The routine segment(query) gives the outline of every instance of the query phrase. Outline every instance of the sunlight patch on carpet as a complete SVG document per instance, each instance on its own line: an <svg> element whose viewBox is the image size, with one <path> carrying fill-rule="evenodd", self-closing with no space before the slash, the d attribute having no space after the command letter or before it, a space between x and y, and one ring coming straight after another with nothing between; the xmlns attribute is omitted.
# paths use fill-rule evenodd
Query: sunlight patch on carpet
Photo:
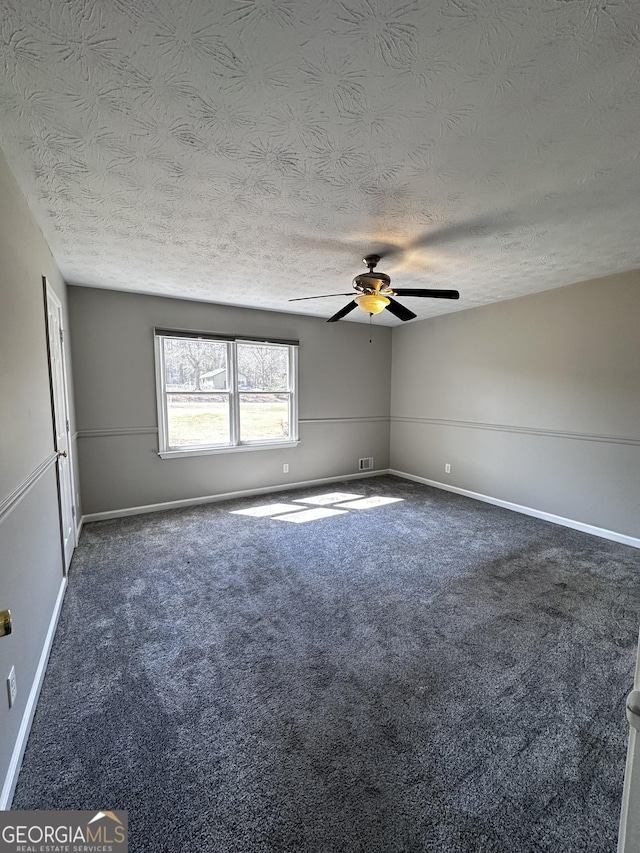
<svg viewBox="0 0 640 853"><path fill-rule="evenodd" d="M374 496L366 498L351 493L331 492L317 496L299 499L294 499L295 503L275 503L257 506L240 510L233 510L229 513L259 518L266 517L297 523L302 523L345 513L350 509L361 510L375 508L403 501L402 498L378 496ZM315 508L306 508L310 503ZM335 508L330 508L330 503Z"/></svg>
<svg viewBox="0 0 640 853"><path fill-rule="evenodd" d="M310 504L318 506L324 506L354 499L362 498L362 495L353 494L351 493L332 492L321 495L308 498L299 499L295 499L295 503L301 503Z"/></svg>
<svg viewBox="0 0 640 853"><path fill-rule="evenodd" d="M288 512L294 511L300 508L294 504L280 503L274 503L276 504L271 504L253 507L246 509L231 511L231 514L246 515L256 517L266 517Z"/></svg>
<svg viewBox="0 0 640 853"><path fill-rule="evenodd" d="M337 506L349 509L369 509L394 503L404 500L401 498L397 498L377 496L367 498L363 498L346 502L341 502L336 504Z"/></svg>
<svg viewBox="0 0 640 853"><path fill-rule="evenodd" d="M327 517L343 514L347 514L347 510L318 507L317 508L309 509L277 516L274 517L275 520L287 521L297 523L302 523L316 520Z"/></svg>

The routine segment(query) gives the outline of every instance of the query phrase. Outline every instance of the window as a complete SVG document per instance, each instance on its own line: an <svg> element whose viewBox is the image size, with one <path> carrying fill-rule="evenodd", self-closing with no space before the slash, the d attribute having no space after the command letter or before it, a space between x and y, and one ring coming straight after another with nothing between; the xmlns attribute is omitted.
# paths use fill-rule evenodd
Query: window
<svg viewBox="0 0 640 853"><path fill-rule="evenodd" d="M162 457L208 453L242 449L289 446L297 442L297 411L296 388L297 342L259 340L156 329L156 367L159 425L159 452Z"/></svg>

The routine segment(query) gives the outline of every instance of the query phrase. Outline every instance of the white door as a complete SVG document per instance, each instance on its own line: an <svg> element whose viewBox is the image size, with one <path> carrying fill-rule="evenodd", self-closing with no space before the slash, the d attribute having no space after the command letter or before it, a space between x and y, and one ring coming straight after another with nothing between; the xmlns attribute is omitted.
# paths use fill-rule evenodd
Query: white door
<svg viewBox="0 0 640 853"><path fill-rule="evenodd" d="M639 647L634 688L627 700L627 715L630 725L630 729L620 825L620 830L618 846L618 853L640 853L640 642Z"/></svg>
<svg viewBox="0 0 640 853"><path fill-rule="evenodd" d="M73 496L74 492L68 405L66 368L63 342L64 338L62 305L48 282L46 283L47 332L48 336L51 385L54 425L55 449L57 453L57 469L61 526L65 572L68 570L76 543Z"/></svg>

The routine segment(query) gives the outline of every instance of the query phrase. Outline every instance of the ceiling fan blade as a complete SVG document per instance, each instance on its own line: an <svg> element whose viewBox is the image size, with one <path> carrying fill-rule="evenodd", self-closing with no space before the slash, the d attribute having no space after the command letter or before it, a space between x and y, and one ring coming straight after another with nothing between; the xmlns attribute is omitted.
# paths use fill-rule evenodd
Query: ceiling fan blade
<svg viewBox="0 0 640 853"><path fill-rule="evenodd" d="M351 293L340 293L338 294L329 294L314 296L294 298L287 300L290 301L301 301L310 299L323 298L327 298L335 296L351 296Z"/></svg>
<svg viewBox="0 0 640 853"><path fill-rule="evenodd" d="M345 306L339 311L327 320L327 322L335 322L341 319L357 307L357 304L354 300Z"/></svg>
<svg viewBox="0 0 640 853"><path fill-rule="evenodd" d="M375 254L382 260L394 260L405 253L437 245L450 243L467 238L481 238L511 230L521 224L522 217L516 217L513 211L506 209L490 214L480 215L462 221L439 225L434 223L429 230L417 235L412 239L403 239L401 243L389 242L383 238L377 239L374 233L361 233L348 236L329 236L323 239L314 236L289 233L288 239L305 249L316 252L320 251L353 256L358 253Z"/></svg>
<svg viewBox="0 0 640 853"><path fill-rule="evenodd" d="M459 292L456 290L420 289L399 288L394 288L394 293L399 296L408 297L408 296L415 297L443 298L446 299L459 299Z"/></svg>
<svg viewBox="0 0 640 853"><path fill-rule="evenodd" d="M383 240L378 240L369 233L344 237L329 236L322 238L292 233L287 236L290 241L309 251L318 251L344 254L348 253L352 258L360 253L362 258L368 254L377 254L381 260L403 252L406 247Z"/></svg>
<svg viewBox="0 0 640 853"><path fill-rule="evenodd" d="M417 317L417 315L399 303L392 299L390 299L390 303L386 306L386 310L390 311L396 317L403 321L407 321Z"/></svg>
<svg viewBox="0 0 640 853"><path fill-rule="evenodd" d="M408 248L413 249L424 248L434 244L442 244L473 236L481 237L504 231L514 226L513 217L508 210L492 216L480 216L460 222L438 227L420 235L413 240Z"/></svg>
<svg viewBox="0 0 640 853"><path fill-rule="evenodd" d="M379 263L383 260L389 260L396 256L401 254L405 251L405 247L397 244L389 243L384 243L372 240L373 249L367 254L376 255L380 258Z"/></svg>

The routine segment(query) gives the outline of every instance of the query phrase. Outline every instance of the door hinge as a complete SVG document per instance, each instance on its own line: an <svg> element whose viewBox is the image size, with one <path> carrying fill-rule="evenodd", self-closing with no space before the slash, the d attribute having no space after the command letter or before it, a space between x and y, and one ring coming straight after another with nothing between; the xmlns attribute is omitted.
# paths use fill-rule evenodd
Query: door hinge
<svg viewBox="0 0 640 853"><path fill-rule="evenodd" d="M75 519L76 513L76 509L75 505L73 506L72 507L72 515Z"/></svg>
<svg viewBox="0 0 640 853"><path fill-rule="evenodd" d="M62 328L59 330L60 338L60 342L63 343L64 343L64 331Z"/></svg>
<svg viewBox="0 0 640 853"><path fill-rule="evenodd" d="M66 420L66 429L67 433L69 433L70 427L70 423L68 417Z"/></svg>

